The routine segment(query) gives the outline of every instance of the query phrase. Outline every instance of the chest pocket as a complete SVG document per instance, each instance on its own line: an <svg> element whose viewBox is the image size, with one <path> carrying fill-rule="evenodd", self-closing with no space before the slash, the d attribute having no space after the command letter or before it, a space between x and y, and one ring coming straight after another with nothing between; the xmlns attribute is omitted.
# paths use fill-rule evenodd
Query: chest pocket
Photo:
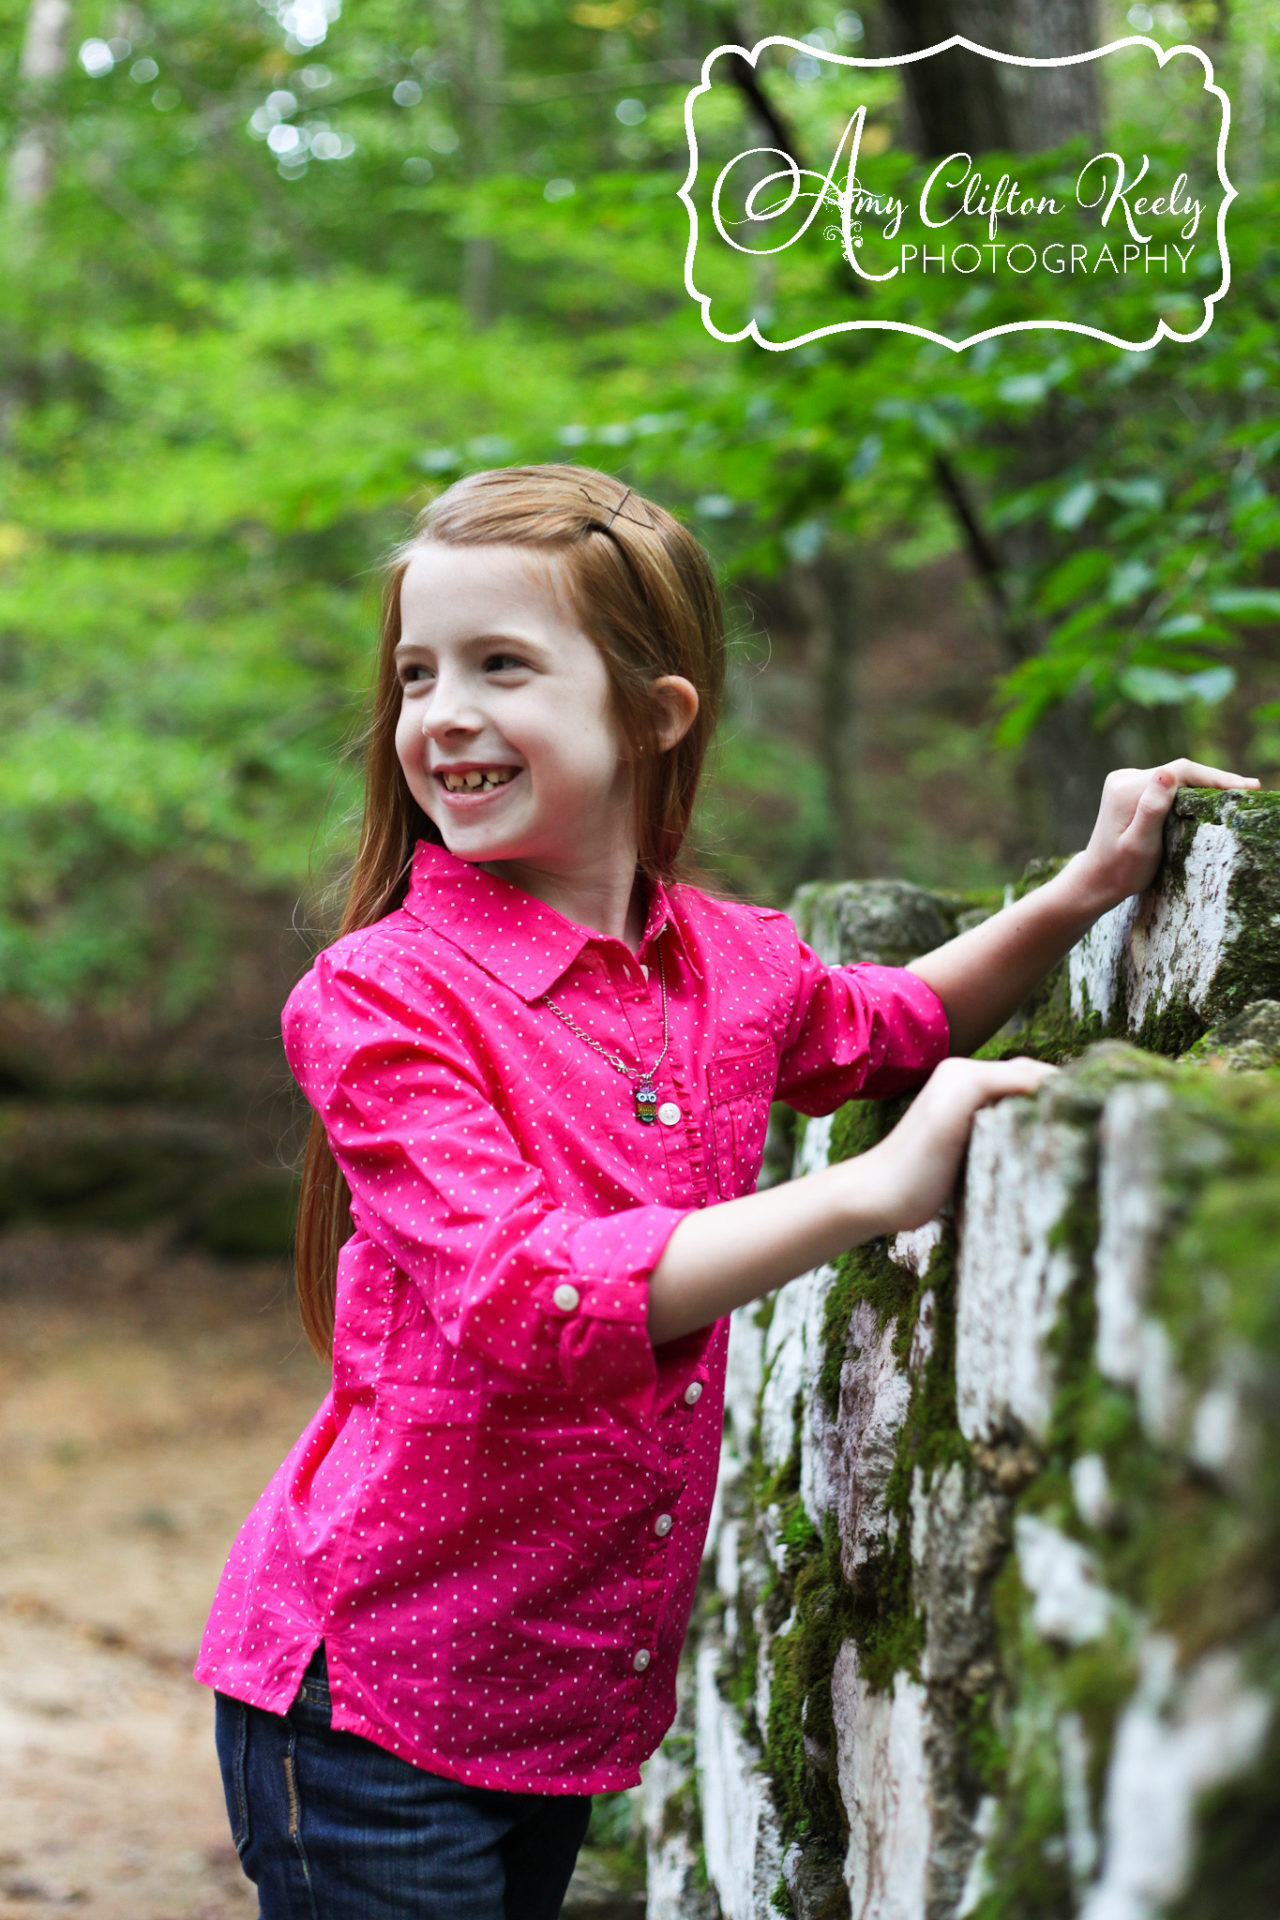
<svg viewBox="0 0 1280 1920"><path fill-rule="evenodd" d="M777 1059L774 1047L767 1045L749 1052L716 1059L708 1064L707 1075L711 1120L709 1135L714 1152L716 1190L724 1200L753 1191L761 1162L770 1106L776 1088Z"/></svg>

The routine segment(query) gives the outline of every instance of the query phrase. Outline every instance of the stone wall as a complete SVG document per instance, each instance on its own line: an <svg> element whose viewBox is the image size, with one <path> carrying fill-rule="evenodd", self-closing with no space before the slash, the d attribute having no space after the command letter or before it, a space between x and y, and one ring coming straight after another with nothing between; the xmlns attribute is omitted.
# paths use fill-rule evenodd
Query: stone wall
<svg viewBox="0 0 1280 1920"><path fill-rule="evenodd" d="M1280 1905L1280 1359L1280 798L1182 790L1171 813L1158 886L1107 914L982 1053L1047 1057L1065 1069L1036 1094L980 1111L956 1200L923 1229L871 1242L733 1314L721 1473L683 1671L680 1716L644 1773L650 1920L837 1920L1274 1920ZM904 963L1002 904L877 881L802 888L792 911L826 961ZM906 1111L907 1096L807 1120L776 1107L761 1185L864 1151ZM1060 863L1034 863L1012 894L1043 883Z"/></svg>

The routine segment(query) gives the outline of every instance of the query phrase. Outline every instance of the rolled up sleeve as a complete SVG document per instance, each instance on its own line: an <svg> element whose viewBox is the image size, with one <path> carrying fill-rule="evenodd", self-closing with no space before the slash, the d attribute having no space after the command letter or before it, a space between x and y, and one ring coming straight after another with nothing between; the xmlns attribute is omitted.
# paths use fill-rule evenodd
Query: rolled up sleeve
<svg viewBox="0 0 1280 1920"><path fill-rule="evenodd" d="M947 1054L950 1040L948 1019L942 1001L921 977L907 969L867 963L828 967L792 928L793 1007L781 1051L776 1097L809 1116L826 1115L848 1099L886 1097L918 1087Z"/></svg>
<svg viewBox="0 0 1280 1920"><path fill-rule="evenodd" d="M529 1160L499 1111L481 1066L457 1036L444 1005L433 1007L387 963L355 966L322 953L285 1002L281 1031L290 1068L325 1127L335 1161L346 1179L356 1225L421 1289L434 1319L451 1345L526 1384L539 1383L601 1399L627 1398L642 1412L652 1404L659 1371L647 1329L648 1281L675 1227L691 1210L651 1203L596 1217L584 1208L557 1204L542 1170Z"/></svg>

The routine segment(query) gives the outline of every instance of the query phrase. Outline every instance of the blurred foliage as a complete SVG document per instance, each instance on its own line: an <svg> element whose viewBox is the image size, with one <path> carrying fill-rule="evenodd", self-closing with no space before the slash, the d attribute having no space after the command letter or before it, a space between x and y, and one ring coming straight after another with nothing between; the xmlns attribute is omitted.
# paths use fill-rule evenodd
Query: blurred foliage
<svg viewBox="0 0 1280 1920"><path fill-rule="evenodd" d="M1251 717L1246 772L1280 767L1280 676L1236 678L1239 640L1279 621L1275 283L1280 192L1270 116L1279 8L1270 1L1231 10L1220 62L1249 109L1246 187L1228 215L1234 284L1201 341L1130 354L1066 332L1005 335L959 353L906 334L842 332L782 355L712 340L684 289L684 98L730 16L713 5L550 4L319 0L78 0L64 74L37 85L18 73L28 6L0 0L0 166L35 134L48 146L51 189L35 206L8 198L0 224L0 988L54 1007L129 991L144 974L176 1013L216 981L218 931L200 897L202 871L293 891L349 853L360 789L348 742L373 659L378 559L432 492L475 465L578 457L652 491L692 524L732 583L781 572L835 544L908 568L959 545L937 478L940 453L960 471L990 530L1009 539L1010 615L1044 638L993 687L993 746L1015 756L1046 709L1088 687L1095 721L1169 705L1204 758L1231 703ZM826 803L816 754L729 713L697 830L730 886L778 902L823 863ZM818 156L828 116L800 61L778 61L766 74L771 100ZM932 291L929 323L985 326L1021 317L1029 294ZM744 109L721 89L705 129L711 157L759 138ZM829 49L857 50L867 30L854 10L817 5L803 18ZM1112 101L1114 137L1142 143L1142 91ZM798 32L792 9L762 0L749 13L761 32ZM1018 161L1027 179L1072 172L1065 152ZM1111 293L1108 310L1142 329L1142 289ZM1156 9L1153 33L1171 45L1194 9ZM878 75L876 112L895 130L897 90ZM925 296L905 281L894 296L906 318Z"/></svg>

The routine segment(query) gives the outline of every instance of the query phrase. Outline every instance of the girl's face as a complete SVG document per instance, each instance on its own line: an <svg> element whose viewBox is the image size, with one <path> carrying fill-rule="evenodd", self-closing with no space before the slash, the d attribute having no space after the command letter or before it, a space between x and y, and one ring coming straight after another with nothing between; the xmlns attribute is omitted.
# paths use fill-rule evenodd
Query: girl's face
<svg viewBox="0 0 1280 1920"><path fill-rule="evenodd" d="M466 860L516 862L564 874L635 859L634 826L630 809L631 771L608 712L608 678L601 656L521 548L495 545L456 548L429 541L415 551L403 577L397 670L402 690L395 746L409 789L450 850ZM493 769L502 784L451 793L442 775L449 770Z"/></svg>

